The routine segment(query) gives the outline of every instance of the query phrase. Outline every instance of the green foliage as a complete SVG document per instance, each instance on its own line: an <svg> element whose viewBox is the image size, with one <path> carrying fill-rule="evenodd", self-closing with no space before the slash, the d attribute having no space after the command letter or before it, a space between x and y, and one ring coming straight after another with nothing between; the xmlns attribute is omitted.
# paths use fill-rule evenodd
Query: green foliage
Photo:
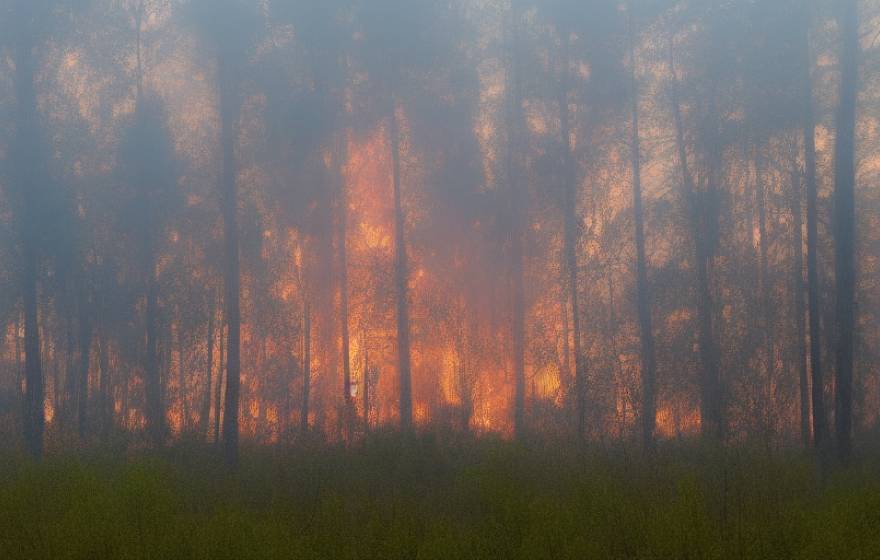
<svg viewBox="0 0 880 560"><path fill-rule="evenodd" d="M209 449L178 447L152 457L119 458L106 455L50 458L40 465L9 457L0 462L0 555L4 559L171 558L603 558L870 558L880 549L880 478L875 465L863 464L820 481L810 461L798 456L781 457L743 450L665 449L650 460L621 451L582 452L527 448L497 441L440 443L429 438L409 441L382 434L355 448L321 447L285 450L260 448L244 452L238 472L227 472Z"/></svg>

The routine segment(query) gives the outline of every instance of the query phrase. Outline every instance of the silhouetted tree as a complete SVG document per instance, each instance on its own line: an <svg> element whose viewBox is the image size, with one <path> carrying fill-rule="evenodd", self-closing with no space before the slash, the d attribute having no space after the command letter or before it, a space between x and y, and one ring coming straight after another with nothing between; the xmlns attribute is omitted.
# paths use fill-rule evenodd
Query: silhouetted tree
<svg viewBox="0 0 880 560"><path fill-rule="evenodd" d="M836 131L834 176L835 182L835 208L834 223L836 255L835 262L837 301L837 384L837 407L835 416L838 459L846 463L851 456L853 363L855 320L855 219L855 137L859 47L857 1L845 0L837 4L841 33L840 65L841 71Z"/></svg>

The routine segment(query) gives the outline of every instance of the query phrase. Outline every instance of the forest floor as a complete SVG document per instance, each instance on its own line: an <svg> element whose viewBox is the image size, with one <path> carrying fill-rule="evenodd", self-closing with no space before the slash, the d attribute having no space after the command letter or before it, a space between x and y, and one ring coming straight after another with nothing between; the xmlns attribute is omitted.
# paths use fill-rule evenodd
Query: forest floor
<svg viewBox="0 0 880 560"><path fill-rule="evenodd" d="M862 457L852 466L821 478L810 458L793 452L773 454L744 449L708 450L693 446L669 446L649 460L630 449L563 451L546 444L521 446L492 439L443 442L427 437L407 442L385 433L347 450L341 446L256 447L244 449L238 470L228 472L210 447L182 443L149 457L104 449L49 457L37 464L11 454L0 454L0 558L7 559L344 558L495 558L661 558L665 559L762 558L877 558L880 553L880 456Z"/></svg>

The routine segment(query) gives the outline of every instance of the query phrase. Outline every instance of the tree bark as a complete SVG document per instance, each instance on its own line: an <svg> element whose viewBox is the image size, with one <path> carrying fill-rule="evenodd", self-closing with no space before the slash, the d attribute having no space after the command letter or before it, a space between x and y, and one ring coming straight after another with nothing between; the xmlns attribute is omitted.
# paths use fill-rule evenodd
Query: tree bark
<svg viewBox="0 0 880 560"><path fill-rule="evenodd" d="M840 57L841 76L835 147L835 227L837 311L837 366L836 370L837 408L835 416L838 460L845 463L850 459L852 443L852 400L855 310L855 137L858 73L858 13L856 0L841 0L838 4L842 43Z"/></svg>

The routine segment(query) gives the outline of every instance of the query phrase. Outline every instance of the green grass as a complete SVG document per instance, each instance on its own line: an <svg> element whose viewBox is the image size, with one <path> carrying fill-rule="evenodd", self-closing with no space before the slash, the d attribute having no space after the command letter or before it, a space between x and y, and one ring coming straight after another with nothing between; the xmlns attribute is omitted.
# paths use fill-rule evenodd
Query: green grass
<svg viewBox="0 0 880 560"><path fill-rule="evenodd" d="M40 464L0 455L0 559L342 558L495 558L694 558L877 558L880 553L880 471L876 460L866 458L820 482L808 457L772 455L745 450L664 449L650 461L624 449L574 453L541 446L522 447L494 440L440 443L429 437L406 443L391 435L381 435L354 449L318 446L284 450L265 448L246 449L236 473L227 472L210 449L181 445L154 456L123 456L105 451L47 458Z"/></svg>

